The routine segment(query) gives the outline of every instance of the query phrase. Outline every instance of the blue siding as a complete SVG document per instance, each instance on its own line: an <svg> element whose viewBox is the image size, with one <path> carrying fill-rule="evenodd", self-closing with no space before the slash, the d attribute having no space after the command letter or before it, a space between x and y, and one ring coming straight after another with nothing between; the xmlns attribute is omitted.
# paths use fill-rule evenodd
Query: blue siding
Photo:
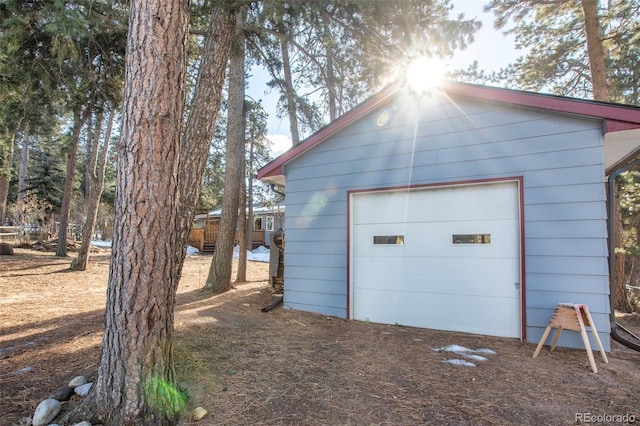
<svg viewBox="0 0 640 426"><path fill-rule="evenodd" d="M545 221L551 215L558 220L564 220L568 221L579 220L602 219L606 219L604 209L601 208L601 202L582 202L566 200L564 203L546 203L534 204L532 203L527 205L528 222ZM600 211L601 217L593 216Z"/></svg>
<svg viewBox="0 0 640 426"><path fill-rule="evenodd" d="M526 253L532 258L535 256L569 256L590 257L594 256L598 258L608 256L608 248L605 241L595 238L583 238L578 245L573 239L555 238L539 239L541 238L526 238Z"/></svg>
<svg viewBox="0 0 640 426"><path fill-rule="evenodd" d="M493 103L484 103L461 98L451 100L439 95L419 101L399 94L391 106L396 112L385 126L376 125L377 112L373 112L314 147L285 166L287 191L286 206L285 306L345 318L347 314L347 240L348 236L347 191L352 190L523 176L527 340L537 342L558 302L587 303L606 348L609 348L609 312L606 232L606 204L602 122ZM560 343L567 346L582 347L580 340L567 332Z"/></svg>
<svg viewBox="0 0 640 426"><path fill-rule="evenodd" d="M602 294L608 290L608 283L602 281L600 277L596 275L577 275L543 273L534 273L528 272L527 277L527 284L530 288L534 288L538 291L543 292L554 292L561 291L568 287L571 288L580 288L581 293L589 293ZM528 305L532 305L531 300L528 300Z"/></svg>
<svg viewBox="0 0 640 426"><path fill-rule="evenodd" d="M319 241L314 244L314 253L319 254L337 254L346 256L347 252L346 241L342 240L340 241ZM308 242L293 241L287 240L286 247L287 253L297 253L301 254L308 253Z"/></svg>
<svg viewBox="0 0 640 426"><path fill-rule="evenodd" d="M291 282L287 284L290 287L303 289L305 284L311 280L317 280L329 283L340 282L345 288L345 290L335 294L346 294L345 277L345 267L331 266L333 267L316 267L313 265L290 265L286 263L285 277L291 278ZM346 309L345 301L335 302L336 306ZM323 292L320 288L319 292ZM298 283L295 281L301 281Z"/></svg>

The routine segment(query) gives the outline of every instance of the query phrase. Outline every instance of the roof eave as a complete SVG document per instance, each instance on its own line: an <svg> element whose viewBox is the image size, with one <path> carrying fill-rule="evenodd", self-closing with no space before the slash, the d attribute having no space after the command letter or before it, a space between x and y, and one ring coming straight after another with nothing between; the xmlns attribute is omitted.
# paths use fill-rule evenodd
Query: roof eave
<svg viewBox="0 0 640 426"><path fill-rule="evenodd" d="M604 120L603 133L610 133L633 129L640 129L640 114L638 108L630 106L563 97L549 94L543 94L489 86L483 86L457 82L447 82L442 85L440 90L450 96L457 96L510 104L524 107L535 108ZM258 179L281 185L285 184L284 171L284 165L336 133L382 105L390 98L397 94L403 86L402 81L398 81L382 90L318 131L302 142L294 146L258 171L257 175Z"/></svg>

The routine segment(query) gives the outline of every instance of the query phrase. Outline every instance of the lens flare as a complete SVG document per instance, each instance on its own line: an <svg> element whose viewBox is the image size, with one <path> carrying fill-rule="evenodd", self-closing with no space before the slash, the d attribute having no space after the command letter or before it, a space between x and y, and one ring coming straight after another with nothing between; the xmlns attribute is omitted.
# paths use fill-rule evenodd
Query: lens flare
<svg viewBox="0 0 640 426"><path fill-rule="evenodd" d="M186 407L187 399L183 392L175 386L163 379L155 376L146 381L144 389L147 400L154 409L168 416L176 416Z"/></svg>
<svg viewBox="0 0 640 426"><path fill-rule="evenodd" d="M433 57L423 56L419 56L412 61L407 67L405 73L406 82L410 90L420 94L424 94L440 86L447 73L447 65L443 60Z"/></svg>

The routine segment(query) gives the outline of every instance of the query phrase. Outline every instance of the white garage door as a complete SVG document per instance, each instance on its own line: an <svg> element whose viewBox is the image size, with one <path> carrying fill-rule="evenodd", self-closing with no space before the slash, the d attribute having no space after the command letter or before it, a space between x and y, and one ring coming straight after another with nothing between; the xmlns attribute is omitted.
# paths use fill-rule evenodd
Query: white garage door
<svg viewBox="0 0 640 426"><path fill-rule="evenodd" d="M358 320L508 337L521 337L520 242L518 188L515 182L500 183L408 191L404 190L353 194L351 202L351 273L350 282L351 318Z"/></svg>

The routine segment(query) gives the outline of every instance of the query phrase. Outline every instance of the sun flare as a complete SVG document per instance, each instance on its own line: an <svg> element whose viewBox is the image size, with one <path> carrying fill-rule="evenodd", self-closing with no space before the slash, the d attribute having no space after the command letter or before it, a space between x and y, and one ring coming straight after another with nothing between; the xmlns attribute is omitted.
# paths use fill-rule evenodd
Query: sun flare
<svg viewBox="0 0 640 426"><path fill-rule="evenodd" d="M443 81L447 73L447 63L439 58L431 57L421 56L412 60L407 67L405 71L405 77L408 87L413 91L422 94L426 93L438 87Z"/></svg>

